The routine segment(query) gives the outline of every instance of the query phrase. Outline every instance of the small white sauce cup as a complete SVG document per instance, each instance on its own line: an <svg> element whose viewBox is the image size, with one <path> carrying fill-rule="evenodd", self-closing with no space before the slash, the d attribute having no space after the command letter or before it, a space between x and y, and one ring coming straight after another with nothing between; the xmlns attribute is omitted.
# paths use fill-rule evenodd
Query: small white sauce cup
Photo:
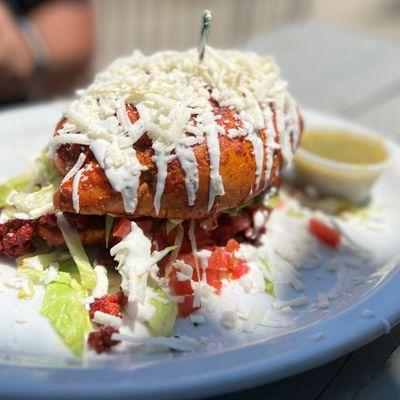
<svg viewBox="0 0 400 400"><path fill-rule="evenodd" d="M348 201L356 205L361 205L368 201L373 185L380 175L392 164L394 144L389 140L379 135L372 133L366 129L353 124L332 124L312 124L306 127L312 130L340 131L349 135L357 135L375 142L380 142L380 144L386 151L387 157L383 162L367 164L356 164L336 161L319 156L300 147L297 151L295 157L293 174L292 178L297 185L312 186L321 195L338 197Z"/></svg>

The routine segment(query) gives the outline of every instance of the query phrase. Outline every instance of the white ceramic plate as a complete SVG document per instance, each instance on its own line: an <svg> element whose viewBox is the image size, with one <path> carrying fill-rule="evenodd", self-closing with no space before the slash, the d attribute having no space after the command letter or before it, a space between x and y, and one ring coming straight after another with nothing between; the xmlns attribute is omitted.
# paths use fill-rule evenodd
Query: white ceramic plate
<svg viewBox="0 0 400 400"><path fill-rule="evenodd" d="M400 223L400 167L396 164L378 181L373 194L373 204L384 205L383 221L387 228L384 232L369 233L356 226L346 226L347 231L356 241L374 252L374 260L355 272L350 268L342 269L345 276L339 277L326 270L332 251L322 250L323 259L318 267L299 271L298 277L306 288L301 294L277 284L278 296L286 299L301 295L309 299L310 304L295 309L292 315L284 318L288 323L279 327L265 327L252 333L222 330L218 319L213 320L211 315L207 324L196 328L187 321L178 323L178 331L198 337L214 335L214 343L189 354L128 352L115 351L111 354L98 357L90 354L83 361L73 358L54 333L46 320L38 315L41 298L40 289L33 301L16 300L15 292L0 285L0 396L11 396L46 398L99 398L112 396L132 399L193 398L230 392L279 379L323 364L363 345L388 331L400 319L400 306L398 291L400 276L397 271L397 254L400 242L396 230ZM0 180L23 170L40 152L51 134L64 106L61 102L11 110L0 114ZM313 112L304 112L307 125L352 126L348 123ZM339 287L340 295L325 309L312 306L316 295ZM2 258L0 262L0 282L14 273L13 264ZM257 303L270 308L272 301L265 296ZM239 300L231 293L232 304ZM355 279L361 275L365 278L360 282Z"/></svg>

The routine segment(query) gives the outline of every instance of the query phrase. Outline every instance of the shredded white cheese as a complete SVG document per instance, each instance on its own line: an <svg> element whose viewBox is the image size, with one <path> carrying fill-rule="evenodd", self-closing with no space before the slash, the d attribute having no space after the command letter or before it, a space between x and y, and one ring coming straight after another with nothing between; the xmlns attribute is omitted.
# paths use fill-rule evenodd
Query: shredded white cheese
<svg viewBox="0 0 400 400"><path fill-rule="evenodd" d="M168 248L158 252L156 251L152 253L151 248L151 241L146 237L141 229L135 222L131 222L131 232L120 242L110 249L110 253L115 259L119 263L117 269L122 277L121 288L127 293L129 302L133 302L138 301L143 304L145 299L148 276L154 266L170 251Z"/></svg>
<svg viewBox="0 0 400 400"><path fill-rule="evenodd" d="M233 329L236 327L237 323L237 315L235 311L236 310L228 310L223 312L220 322L221 322L222 326L228 329Z"/></svg>
<svg viewBox="0 0 400 400"><path fill-rule="evenodd" d="M286 163L290 163L292 152L291 138L297 145L299 133L299 119L295 103L286 91L286 84L279 76L279 70L272 59L254 54L235 51L219 51L208 47L205 58L199 64L197 52L193 49L186 52L165 51L146 57L137 50L129 57L118 59L96 77L92 85L78 93L78 98L70 105L65 114L67 121L52 140L49 150L51 155L61 144L74 143L89 146L114 189L122 193L126 212L134 212L136 208L138 184L143 167L137 159L132 146L145 132L151 140L154 151L153 161L157 168L157 181L154 205L157 214L160 209L169 163L177 157L185 173L185 183L189 205L194 205L199 184L198 168L192 147L206 140L210 166L209 210L213 207L215 196L224 194L224 185L219 171L220 163L219 135L227 134L214 115L212 100L218 101L219 105L236 110L236 118L242 122L243 128L229 130L230 137L245 136L252 143L256 166L255 177L255 188L260 184L264 160L266 155L265 181L267 185L271 173L274 149L281 148ZM140 118L132 124L126 111L126 104L134 104ZM266 129L267 140L265 150L260 135L261 129ZM280 144L275 143L273 118L275 118ZM76 172L74 168L68 178Z"/></svg>
<svg viewBox="0 0 400 400"><path fill-rule="evenodd" d="M77 162L75 164L69 171L65 176L62 181L62 183L66 182L70 179L80 170L84 163L86 159L86 155L83 153L81 153L78 158Z"/></svg>
<svg viewBox="0 0 400 400"><path fill-rule="evenodd" d="M79 186L82 174L85 171L81 168L76 174L73 181L72 190L72 195L73 207L76 213L79 214L80 209L79 190Z"/></svg>
<svg viewBox="0 0 400 400"><path fill-rule="evenodd" d="M114 333L111 338L115 340L128 342L135 345L144 345L165 347L174 350L184 352L189 352L199 348L200 342L195 339L186 336L174 337L135 337L130 335Z"/></svg>
<svg viewBox="0 0 400 400"><path fill-rule="evenodd" d="M304 305L308 305L309 301L307 297L305 296L301 296L288 300L275 300L272 304L273 308L276 309L281 309L285 307L285 306L296 307L300 307Z"/></svg>
<svg viewBox="0 0 400 400"><path fill-rule="evenodd" d="M122 325L122 319L113 315L108 314L100 311L95 311L93 321L98 324L112 327L117 329L121 327Z"/></svg>
<svg viewBox="0 0 400 400"><path fill-rule="evenodd" d="M195 324L201 324L205 322L205 319L203 315L202 314L194 313L195 314L191 314L190 317L191 322Z"/></svg>
<svg viewBox="0 0 400 400"><path fill-rule="evenodd" d="M98 265L94 267L94 272L95 270L97 280L95 288L93 289L92 296L95 298L99 298L108 294L109 280L108 282L107 270L104 266Z"/></svg>

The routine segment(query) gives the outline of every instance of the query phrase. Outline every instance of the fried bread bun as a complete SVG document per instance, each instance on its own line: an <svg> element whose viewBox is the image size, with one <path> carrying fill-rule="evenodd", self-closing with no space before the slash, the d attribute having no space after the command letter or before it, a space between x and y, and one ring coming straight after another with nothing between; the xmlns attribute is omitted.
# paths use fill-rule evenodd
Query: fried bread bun
<svg viewBox="0 0 400 400"><path fill-rule="evenodd" d="M200 64L194 52L161 52L149 57L136 53L125 59L118 60L96 78L95 82L74 101L57 127L51 146L54 165L64 178L54 198L54 206L60 211L88 215L103 215L108 214L132 218L145 217L176 219L203 219L242 205L262 192L279 186L283 166L289 162L300 140L302 121L296 104L285 90L285 82L280 79L276 65L271 60L250 53L226 52L207 49L207 56Z"/></svg>
<svg viewBox="0 0 400 400"><path fill-rule="evenodd" d="M160 210L157 215L154 204L157 176L157 168L152 159L154 153L149 139L145 134L141 141L134 145L138 160L148 168L141 176L138 192L138 203L133 217L145 216L158 218L179 219L202 219L239 206L257 195L262 191L279 185L283 159L280 149L274 152L272 166L267 178L266 170L268 163L268 154L263 150L261 175L257 185L256 164L252 143L243 136L230 138L226 135L219 135L220 157L220 173L224 186L225 194L217 197L211 209L208 209L210 185L210 164L207 146L204 142L193 147L198 167L199 185L195 202L190 206L186 195L185 174L177 158L169 163ZM75 163L82 152L86 154L86 160L82 166L83 170L79 184L80 213L91 215L111 214L116 215L126 215L121 194L112 188L104 172L88 147L76 145L63 145L56 153L54 160L56 166L61 175L65 176ZM74 212L73 201L73 177L63 182L55 197L55 207L65 212ZM226 107L221 107L215 104L212 110L218 119L218 124L226 130L243 127L243 123L235 111ZM126 110L132 124L139 120L135 106L129 105ZM264 129L260 134L264 150L267 140ZM274 140L279 143L279 136L276 132ZM60 128L65 121L61 121ZM301 121L299 116L299 126Z"/></svg>

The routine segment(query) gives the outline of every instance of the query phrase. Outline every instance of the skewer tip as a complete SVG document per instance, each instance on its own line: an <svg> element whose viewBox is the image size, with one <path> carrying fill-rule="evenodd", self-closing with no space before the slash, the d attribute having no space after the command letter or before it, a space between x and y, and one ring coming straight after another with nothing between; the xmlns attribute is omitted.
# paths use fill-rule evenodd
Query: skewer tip
<svg viewBox="0 0 400 400"><path fill-rule="evenodd" d="M201 61L204 58L205 48L207 40L211 26L212 20L212 13L210 10L206 9L203 13L202 24L200 39L198 47L199 60Z"/></svg>

